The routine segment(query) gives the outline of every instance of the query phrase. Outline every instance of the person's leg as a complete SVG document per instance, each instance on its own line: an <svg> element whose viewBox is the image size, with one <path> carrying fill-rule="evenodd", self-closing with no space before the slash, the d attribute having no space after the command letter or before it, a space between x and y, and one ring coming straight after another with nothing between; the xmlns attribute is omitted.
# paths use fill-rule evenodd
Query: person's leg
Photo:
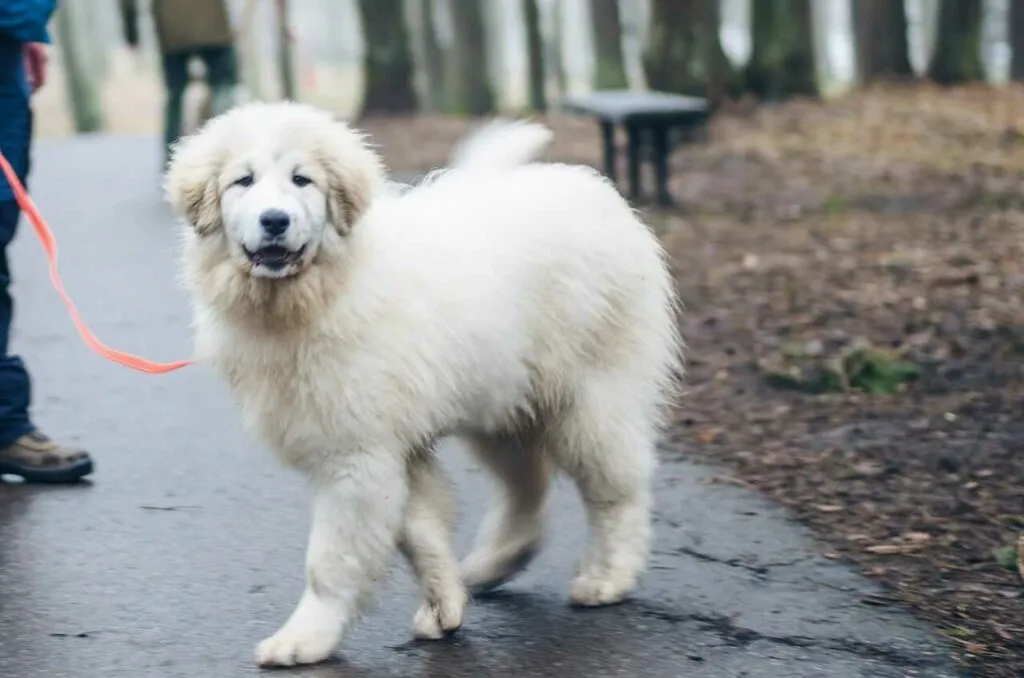
<svg viewBox="0 0 1024 678"><path fill-rule="evenodd" d="M10 291L11 280L7 250L15 235L20 217L20 210L14 199L0 200L0 475L8 474L18 476L28 482L73 482L92 472L93 465L89 455L81 451L63 448L36 429L30 420L31 381L22 359L9 353L9 342L13 316L13 301ZM31 135L31 120L29 116L22 146L16 149L9 145L4 149L5 153L21 153L21 181L25 183L28 172L28 158Z"/></svg>
<svg viewBox="0 0 1024 678"><path fill-rule="evenodd" d="M8 345L13 317L13 300L10 293L10 276L8 264L7 248L14 236L21 213L16 202L12 200L0 201L0 447L7 447L23 436L34 431L27 414L31 399L31 383L26 369L20 358L9 353Z"/></svg>
<svg viewBox="0 0 1024 678"><path fill-rule="evenodd" d="M189 80L188 66L191 54L187 53L164 53L162 57L162 65L166 94L164 118L164 154L165 166L169 159L171 146L179 138L182 129L184 110L184 99Z"/></svg>
<svg viewBox="0 0 1024 678"><path fill-rule="evenodd" d="M236 53L232 45L203 48L200 52L200 57L204 62L208 84L210 88L210 116L215 117L229 110L235 103L236 88L238 83L238 69Z"/></svg>

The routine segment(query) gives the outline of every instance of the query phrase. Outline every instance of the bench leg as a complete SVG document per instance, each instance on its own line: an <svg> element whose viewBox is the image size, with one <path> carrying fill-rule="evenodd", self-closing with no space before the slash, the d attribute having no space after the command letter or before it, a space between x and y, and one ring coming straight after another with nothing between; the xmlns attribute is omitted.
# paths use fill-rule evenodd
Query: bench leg
<svg viewBox="0 0 1024 678"><path fill-rule="evenodd" d="M630 198L635 201L641 200L642 192L640 182L640 158L642 143L642 128L634 124L630 124L626 126L627 132L627 149L628 171Z"/></svg>
<svg viewBox="0 0 1024 678"><path fill-rule="evenodd" d="M669 173L668 168L669 149L668 144L668 131L665 126L657 125L652 128L653 162L656 182L657 198L657 203L662 206L672 206L673 201L668 188Z"/></svg>
<svg viewBox="0 0 1024 678"><path fill-rule="evenodd" d="M614 133L614 127L613 123L605 121L600 121L603 146L605 173L613 183L617 181L616 174L616 159Z"/></svg>

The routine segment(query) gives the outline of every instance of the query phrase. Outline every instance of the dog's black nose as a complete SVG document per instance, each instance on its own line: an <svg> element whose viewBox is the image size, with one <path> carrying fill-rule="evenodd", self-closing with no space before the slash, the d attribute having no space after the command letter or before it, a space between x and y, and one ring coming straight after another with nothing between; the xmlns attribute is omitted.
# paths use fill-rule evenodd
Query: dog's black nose
<svg viewBox="0 0 1024 678"><path fill-rule="evenodd" d="M274 237L282 235L287 229L290 224L290 216L284 211L277 209L271 209L263 212L260 216L260 223L264 230L267 234Z"/></svg>

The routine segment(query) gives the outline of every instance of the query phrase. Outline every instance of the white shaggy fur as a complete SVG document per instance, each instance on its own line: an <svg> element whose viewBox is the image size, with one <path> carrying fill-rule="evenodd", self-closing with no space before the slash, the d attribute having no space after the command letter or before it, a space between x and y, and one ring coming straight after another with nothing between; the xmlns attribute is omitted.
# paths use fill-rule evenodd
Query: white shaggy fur
<svg viewBox="0 0 1024 678"><path fill-rule="evenodd" d="M655 440L680 362L673 284L658 241L608 182L587 167L530 163L551 137L541 125L516 124L488 127L458 149L456 166L405 192L389 189L379 159L355 130L310 107L285 103L245 105L217 118L177 148L166 180L170 201L187 222L184 275L195 302L197 356L225 377L241 407L244 423L273 448L282 461L308 475L313 494L313 522L308 545L305 592L287 623L256 650L261 666L319 662L335 650L398 547L411 563L425 598L412 624L419 638L438 638L460 627L470 590L486 590L512 577L538 549L542 531L542 509L553 470L574 478L587 507L590 539L570 592L574 603L589 606L619 602L634 588L647 563L651 475L656 463ZM435 441L451 434L465 439L498 481L497 493L470 555L459 566L450 546L453 517L449 486L431 451ZM288 212L292 226L274 242L303 254L283 267L267 266L245 254L274 239L261 230L260 215L271 209ZM240 173L253 173L251 185L231 186Z"/></svg>

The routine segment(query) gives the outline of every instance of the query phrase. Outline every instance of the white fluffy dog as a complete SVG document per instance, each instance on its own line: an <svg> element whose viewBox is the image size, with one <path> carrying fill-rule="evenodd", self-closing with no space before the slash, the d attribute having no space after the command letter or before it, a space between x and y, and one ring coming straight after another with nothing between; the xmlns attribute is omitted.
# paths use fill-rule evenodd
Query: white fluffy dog
<svg viewBox="0 0 1024 678"><path fill-rule="evenodd" d="M586 504L591 535L570 592L573 603L590 607L621 601L636 585L648 558L650 491L657 435L681 365L674 286L658 241L609 182L587 167L532 163L551 140L547 128L525 123L490 126L461 146L451 168L406 191L389 190L381 160L358 132L322 111L293 103L255 103L229 111L177 145L166 180L170 202L187 223L183 273L195 303L197 357L224 375L240 405L245 424L271 446L284 463L305 473L312 486L314 511L307 555L305 591L289 620L256 650L259 665L313 663L329 656L358 615L397 547L409 559L425 598L412 623L416 638L439 638L461 626L469 591L487 590L509 579L535 555L541 537L543 504L555 469L574 479ZM471 554L459 565L451 549L453 513L448 484L432 453L434 442L449 434L462 437L498 481L498 492Z"/></svg>

